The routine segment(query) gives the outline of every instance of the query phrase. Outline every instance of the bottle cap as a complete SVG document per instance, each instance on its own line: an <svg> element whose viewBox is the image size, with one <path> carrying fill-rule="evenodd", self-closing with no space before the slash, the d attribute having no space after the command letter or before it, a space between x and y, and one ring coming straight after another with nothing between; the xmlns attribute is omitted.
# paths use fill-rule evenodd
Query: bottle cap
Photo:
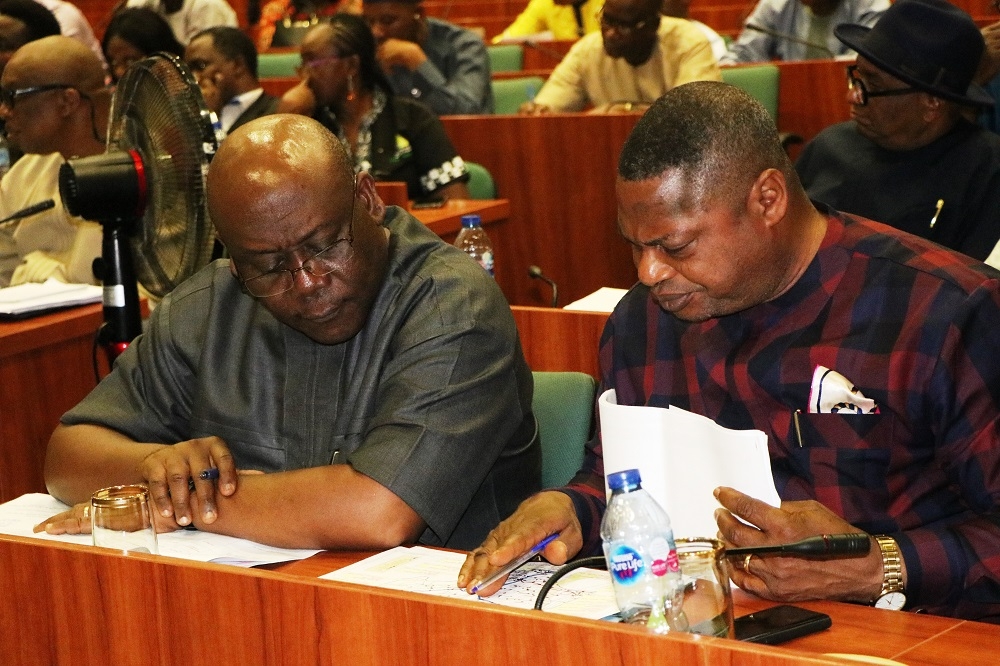
<svg viewBox="0 0 1000 666"><path fill-rule="evenodd" d="M635 490L641 487L641 476L638 469L631 469L612 473L607 475L607 482L610 489L614 491L625 489L630 490Z"/></svg>
<svg viewBox="0 0 1000 666"><path fill-rule="evenodd" d="M463 228L468 228L481 226L481 220L480 215L476 214L466 214L461 217L461 223Z"/></svg>

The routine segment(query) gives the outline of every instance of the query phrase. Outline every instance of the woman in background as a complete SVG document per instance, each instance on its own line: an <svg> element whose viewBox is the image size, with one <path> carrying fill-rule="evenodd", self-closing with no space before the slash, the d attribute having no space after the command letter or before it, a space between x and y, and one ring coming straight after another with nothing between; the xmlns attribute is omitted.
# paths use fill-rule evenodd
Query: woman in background
<svg viewBox="0 0 1000 666"><path fill-rule="evenodd" d="M147 57L155 52L168 52L183 58L184 49L165 20L155 11L144 8L128 8L114 15L109 23L102 40L102 48L114 81L117 82L132 63Z"/></svg>

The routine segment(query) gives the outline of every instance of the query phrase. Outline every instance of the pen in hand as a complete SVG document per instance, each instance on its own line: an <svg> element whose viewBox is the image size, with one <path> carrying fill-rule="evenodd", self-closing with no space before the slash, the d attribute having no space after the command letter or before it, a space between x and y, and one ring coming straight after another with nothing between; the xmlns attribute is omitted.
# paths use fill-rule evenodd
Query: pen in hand
<svg viewBox="0 0 1000 666"><path fill-rule="evenodd" d="M540 542L527 552L512 561L484 581L478 582L471 590L471 594L478 594L479 590L485 589L502 578L506 576L524 564L533 557L538 554L551 542L558 537L558 532L547 537Z"/></svg>

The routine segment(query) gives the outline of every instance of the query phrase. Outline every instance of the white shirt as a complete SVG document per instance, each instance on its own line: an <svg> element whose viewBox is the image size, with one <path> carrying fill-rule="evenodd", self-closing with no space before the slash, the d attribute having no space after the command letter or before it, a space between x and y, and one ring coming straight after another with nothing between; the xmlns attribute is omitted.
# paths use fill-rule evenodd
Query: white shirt
<svg viewBox="0 0 1000 666"><path fill-rule="evenodd" d="M232 126L236 121L252 104L256 102L263 93L263 88L259 88L238 95L225 104L221 110L219 119L223 132L227 134Z"/></svg>

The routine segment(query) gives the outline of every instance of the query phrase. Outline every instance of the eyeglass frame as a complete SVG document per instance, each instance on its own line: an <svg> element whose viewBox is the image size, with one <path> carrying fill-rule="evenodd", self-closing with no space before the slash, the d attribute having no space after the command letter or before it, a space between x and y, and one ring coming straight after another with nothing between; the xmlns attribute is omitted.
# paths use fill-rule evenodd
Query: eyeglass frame
<svg viewBox="0 0 1000 666"><path fill-rule="evenodd" d="M93 138L99 143L104 143L105 139L101 137L97 129L95 104L92 97L81 90L75 85L67 84L42 84L12 90L0 89L0 106L6 106L10 111L14 110L17 100L24 97L55 90L76 90L80 97L88 102L90 110L91 129Z"/></svg>
<svg viewBox="0 0 1000 666"><path fill-rule="evenodd" d="M9 109L13 109L17 101L21 98L53 90L62 90L71 89L76 90L85 99L90 99L86 94L79 90L76 86L69 84L53 83L55 84L44 84L15 89L11 90L7 89L0 89L0 105L6 105Z"/></svg>
<svg viewBox="0 0 1000 666"><path fill-rule="evenodd" d="M857 65L853 64L846 67L847 80L849 90L858 90L860 94L859 106L866 106L871 98L880 97L897 96L922 92L917 88L913 87L897 88L870 92L863 80L857 76Z"/></svg>
<svg viewBox="0 0 1000 666"><path fill-rule="evenodd" d="M597 13L597 19L601 27L612 29L624 34L630 34L640 31L655 20L659 18L659 13L654 17L650 17L630 23L611 17L610 20L605 13L605 6L603 5Z"/></svg>
<svg viewBox="0 0 1000 666"><path fill-rule="evenodd" d="M296 74L301 78L303 78L305 72L312 72L317 68L328 63L343 59L349 56L340 53L318 58L308 61L302 61L295 69Z"/></svg>
<svg viewBox="0 0 1000 666"><path fill-rule="evenodd" d="M332 243L308 258L301 262L300 266L294 269L282 268L265 272L250 278L244 279L240 274L239 268L233 263L236 272L236 276L245 292L255 298L268 298L290 292L295 286L295 274L302 270L315 278L323 277L337 270L350 256L353 249L353 227L356 209L357 191L357 177L355 176L352 194L352 203L349 227L347 236L336 239ZM329 264L329 269L324 272L315 272L310 265L325 253L346 241L348 249L343 257L338 257L336 263ZM255 281L265 278L277 279L287 273L289 282L287 287L278 291L264 290L270 292L259 294L249 285ZM276 286L281 282L275 282Z"/></svg>

